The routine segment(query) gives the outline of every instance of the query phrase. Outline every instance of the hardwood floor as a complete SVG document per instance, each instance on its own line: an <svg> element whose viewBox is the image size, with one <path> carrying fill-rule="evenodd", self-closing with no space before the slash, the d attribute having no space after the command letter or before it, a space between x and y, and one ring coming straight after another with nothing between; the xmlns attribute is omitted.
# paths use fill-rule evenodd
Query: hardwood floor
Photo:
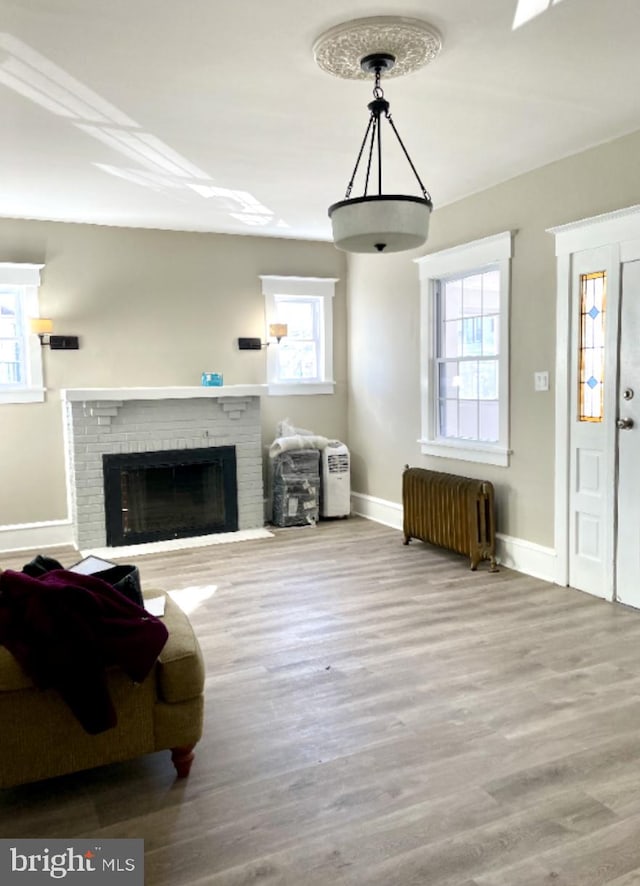
<svg viewBox="0 0 640 886"><path fill-rule="evenodd" d="M465 558L415 542L403 547L401 533L355 517L310 528L275 530L274 538L136 558L144 586L171 589L215 585L217 590L190 614L207 660L206 726L189 779L176 782L168 753L0 793L0 837L144 837L147 886L240 886L248 883L269 886L543 886L629 886L640 883L640 613L506 570L470 572ZM30 554L0 555L0 566L20 568ZM72 549L51 552L66 565L77 558Z"/></svg>

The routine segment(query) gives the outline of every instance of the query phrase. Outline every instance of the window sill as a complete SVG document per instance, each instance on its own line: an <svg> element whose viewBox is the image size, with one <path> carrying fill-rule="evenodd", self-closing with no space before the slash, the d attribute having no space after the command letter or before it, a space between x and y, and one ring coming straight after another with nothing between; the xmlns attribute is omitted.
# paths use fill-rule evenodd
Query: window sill
<svg viewBox="0 0 640 886"><path fill-rule="evenodd" d="M5 404L11 404L37 402L44 402L46 389L42 388L23 388L12 390L0 390L0 405Z"/></svg>
<svg viewBox="0 0 640 886"><path fill-rule="evenodd" d="M327 382L303 382L281 383L268 383L268 394L271 396L288 396L333 394L335 391L335 382L331 381Z"/></svg>
<svg viewBox="0 0 640 886"><path fill-rule="evenodd" d="M444 440L424 440L419 440L422 454L492 465L508 467L511 450L498 446L471 442Z"/></svg>

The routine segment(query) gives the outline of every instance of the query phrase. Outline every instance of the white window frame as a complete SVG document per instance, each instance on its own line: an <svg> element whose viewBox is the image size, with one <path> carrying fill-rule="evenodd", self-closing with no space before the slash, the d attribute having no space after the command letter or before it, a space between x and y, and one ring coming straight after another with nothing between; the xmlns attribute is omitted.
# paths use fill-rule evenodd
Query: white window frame
<svg viewBox="0 0 640 886"><path fill-rule="evenodd" d="M510 262L512 255L512 231L495 235L428 255L415 260L419 267L421 294L421 396L422 434L420 441L422 454L508 467L511 452L509 448L509 315L510 293ZM439 282L476 272L482 272L497 268L500 273L499 396L499 439L495 444L438 437L437 410L438 406L437 351L437 325L436 292Z"/></svg>
<svg viewBox="0 0 640 886"><path fill-rule="evenodd" d="M265 333L269 342L268 331L271 324L284 321L278 316L277 305L278 297L309 299L318 299L320 304L319 376L317 380L282 381L279 376L278 367L277 344L274 340L267 350L267 381L269 394L278 396L295 395L332 394L335 390L335 382L333 376L333 299L338 278L331 278L261 275L262 289L265 300Z"/></svg>
<svg viewBox="0 0 640 886"><path fill-rule="evenodd" d="M20 292L22 303L22 333L24 345L26 376L26 383L18 385L0 385L0 404L42 402L45 398L42 362L42 348L39 338L30 331L29 320L39 316L38 290L40 285L40 271L44 265L38 264L0 262L0 285L14 287Z"/></svg>

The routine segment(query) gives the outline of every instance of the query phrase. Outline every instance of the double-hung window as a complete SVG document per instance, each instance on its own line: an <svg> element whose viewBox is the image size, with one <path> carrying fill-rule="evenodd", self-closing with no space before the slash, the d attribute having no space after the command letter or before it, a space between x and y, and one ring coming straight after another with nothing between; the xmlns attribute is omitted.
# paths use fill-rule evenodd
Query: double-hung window
<svg viewBox="0 0 640 886"><path fill-rule="evenodd" d="M44 401L41 349L37 336L30 334L30 319L38 316L38 291L41 265L0 262L0 403L18 403Z"/></svg>
<svg viewBox="0 0 640 886"><path fill-rule="evenodd" d="M335 385L333 378L333 298L335 294L336 278L313 278L274 276L261 276L264 297L267 335L271 324L286 324L288 333L278 342L271 341L267 353L267 371L269 392L273 394L302 394L333 393Z"/></svg>
<svg viewBox="0 0 640 886"><path fill-rule="evenodd" d="M507 232L427 256L419 260L422 298L422 453L506 466L508 462L508 387L509 269L511 254L511 234Z"/></svg>

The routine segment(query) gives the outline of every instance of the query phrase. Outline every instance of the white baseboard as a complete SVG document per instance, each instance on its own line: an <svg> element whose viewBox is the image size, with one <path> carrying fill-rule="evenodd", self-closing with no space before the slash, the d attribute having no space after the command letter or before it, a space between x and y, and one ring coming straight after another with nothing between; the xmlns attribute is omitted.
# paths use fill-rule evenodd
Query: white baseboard
<svg viewBox="0 0 640 886"><path fill-rule="evenodd" d="M498 562L507 567L537 578L556 583L557 566L555 550L526 540L512 537L498 532L496 538L496 551ZM352 512L371 520L401 530L403 527L403 510L402 505L364 494L352 493Z"/></svg>
<svg viewBox="0 0 640 886"><path fill-rule="evenodd" d="M395 529L403 530L403 510L402 505L368 495L356 493L352 493L351 497L352 503L352 513L359 515Z"/></svg>
<svg viewBox="0 0 640 886"><path fill-rule="evenodd" d="M542 579L557 584L557 559L555 550L529 541L498 533L496 533L496 551L498 561L505 566L534 577Z"/></svg>
<svg viewBox="0 0 640 886"><path fill-rule="evenodd" d="M72 524L70 520L59 520L28 524L20 524L0 526L0 552L28 550L39 550L45 553L49 548L74 545Z"/></svg>

